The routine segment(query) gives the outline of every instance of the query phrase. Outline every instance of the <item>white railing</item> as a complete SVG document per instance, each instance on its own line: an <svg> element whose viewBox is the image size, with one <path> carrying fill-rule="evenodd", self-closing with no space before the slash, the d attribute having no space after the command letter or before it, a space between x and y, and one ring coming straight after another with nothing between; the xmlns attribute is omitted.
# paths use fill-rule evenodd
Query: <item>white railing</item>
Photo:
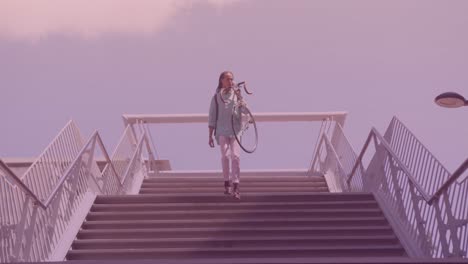
<svg viewBox="0 0 468 264"><path fill-rule="evenodd" d="M352 182L350 187L347 183L346 179L355 163L357 159L357 156L354 151L344 133L342 127L339 123L336 123L332 133L322 132L315 153L312 165L311 170L319 172L325 175L328 184L332 191L339 192L350 191L351 189L354 191L364 191L364 188L362 180L357 178ZM361 174L361 171L356 172Z"/></svg>
<svg viewBox="0 0 468 264"><path fill-rule="evenodd" d="M393 213L387 216L391 217L395 227L403 230L407 238L406 245L412 245L415 255L440 258L445 257L467 257L468 221L468 211L466 204L468 197L468 184L466 179L458 180L468 168L468 159L451 175L399 120L394 118L383 137L377 130L372 129L359 156L351 148L339 125L335 128L333 140L329 139L327 135L323 135L318 153L320 158L314 165L323 172L334 171L336 181L342 185L342 189L348 191L371 191ZM375 143L375 151L367 167L363 166L362 160L371 142ZM433 177L441 177L441 180Z"/></svg>
<svg viewBox="0 0 468 264"><path fill-rule="evenodd" d="M299 122L322 121L326 119L332 120L339 123L343 126L348 112L308 112L280 113L271 112L261 113L254 112L253 114L255 118L255 122ZM174 123L178 124L185 123L208 123L208 114L140 114L134 115L124 114L123 118L125 126L142 122L146 124L165 124Z"/></svg>
<svg viewBox="0 0 468 264"><path fill-rule="evenodd" d="M148 140L145 132L141 133L137 142L128 127L125 131L112 158L110 158L98 133L94 132L85 144L74 122L69 122L66 126L49 146L33 164L21 180L0 160L0 252L0 262L41 261L47 260L61 239L70 221L80 206L80 202L90 188L101 194L120 194L129 192L137 174L143 170L144 159L142 158L143 148L148 145ZM106 161L102 174L93 158L98 146Z"/></svg>
<svg viewBox="0 0 468 264"><path fill-rule="evenodd" d="M468 166L468 159L451 175L401 122L394 118L383 137L377 130L372 129L359 156L353 150L342 129L345 114L274 114L258 114L259 121L322 121L319 140L315 149L310 171L324 173L335 191L373 192L378 200L392 213L386 216L408 236L405 243L414 245L419 251L413 256L448 257L467 257L468 241L468 209L466 205L468 198L468 184L466 179L461 179ZM154 146L146 123L163 123L206 122L206 115L154 115L150 116L133 116L124 118L127 126L113 154L110 158L97 131L85 143L76 125L70 121L67 125L20 179L0 159L0 262L37 261L47 260L51 253L60 241L63 234L80 205L86 192L92 189L99 194L129 194L139 180L152 170L154 162ZM366 168L362 161L372 141L376 149ZM105 159L105 165L101 172L93 156L99 148ZM335 127L330 134L330 126L334 121ZM148 158L148 169L145 165L145 153Z"/></svg>
<svg viewBox="0 0 468 264"><path fill-rule="evenodd" d="M412 173L412 175L415 179L416 182L420 183L421 187L427 195L433 195L448 179L451 175L450 173L432 154L396 117L394 117L384 135L386 142L388 142L393 151Z"/></svg>
<svg viewBox="0 0 468 264"><path fill-rule="evenodd" d="M338 112L299 112L287 113L279 112L253 113L256 123L265 122L323 122L320 131L321 133L325 133L329 131L333 123L344 125L347 116L347 112L340 111ZM130 125L135 133L145 131L149 136L149 142L154 146L148 127L148 124L169 124L208 123L208 114L142 114L130 115L126 114L123 115L124 125ZM308 168L300 169L303 170L305 175L314 175L314 171L311 171L313 160L313 156L312 158ZM297 174L298 169L287 169L288 173ZM271 173L271 170L262 170L262 172ZM154 159L153 153L147 154ZM189 171L186 173L199 173L197 172ZM212 173L214 172L203 171L203 173ZM261 173L258 169L254 173ZM152 148L148 146L147 149L151 150Z"/></svg>

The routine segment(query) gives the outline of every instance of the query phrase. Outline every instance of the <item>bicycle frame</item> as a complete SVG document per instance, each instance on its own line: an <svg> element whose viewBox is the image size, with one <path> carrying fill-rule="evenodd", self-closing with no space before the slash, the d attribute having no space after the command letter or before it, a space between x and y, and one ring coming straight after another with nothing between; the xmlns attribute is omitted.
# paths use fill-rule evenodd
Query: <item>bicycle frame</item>
<svg viewBox="0 0 468 264"><path fill-rule="evenodd" d="M241 103L245 103L244 99L243 101L243 97L241 94L241 88L243 88L245 92L249 95L252 95L253 93L254 92L250 92L247 88L245 80L237 84L234 84L234 86L229 88L222 88L219 93L223 93L223 90L226 89L234 89L234 93L237 98L237 102ZM220 98L223 103L227 103L225 102L221 95L220 97Z"/></svg>

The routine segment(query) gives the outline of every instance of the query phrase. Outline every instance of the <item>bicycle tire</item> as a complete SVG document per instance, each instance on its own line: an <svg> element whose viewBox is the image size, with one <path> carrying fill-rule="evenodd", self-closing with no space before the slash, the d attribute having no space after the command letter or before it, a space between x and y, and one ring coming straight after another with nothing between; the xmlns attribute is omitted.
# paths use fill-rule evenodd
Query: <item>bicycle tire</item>
<svg viewBox="0 0 468 264"><path fill-rule="evenodd" d="M258 145L258 133L257 128L254 117L248 107L241 105L234 105L231 117L231 123L232 127L236 140L240 146L245 152L249 153L253 153L256 149ZM250 128L254 128L248 133L247 135L247 131ZM244 122L242 121L244 118Z"/></svg>

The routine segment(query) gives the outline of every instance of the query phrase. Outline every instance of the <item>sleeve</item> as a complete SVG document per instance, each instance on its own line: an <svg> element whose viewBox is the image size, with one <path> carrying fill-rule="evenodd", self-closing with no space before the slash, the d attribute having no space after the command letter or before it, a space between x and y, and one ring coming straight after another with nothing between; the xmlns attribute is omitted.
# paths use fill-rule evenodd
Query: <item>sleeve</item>
<svg viewBox="0 0 468 264"><path fill-rule="evenodd" d="M209 110L208 122L208 126L214 128L216 127L216 104L215 100L216 100L215 96L213 96L211 102Z"/></svg>

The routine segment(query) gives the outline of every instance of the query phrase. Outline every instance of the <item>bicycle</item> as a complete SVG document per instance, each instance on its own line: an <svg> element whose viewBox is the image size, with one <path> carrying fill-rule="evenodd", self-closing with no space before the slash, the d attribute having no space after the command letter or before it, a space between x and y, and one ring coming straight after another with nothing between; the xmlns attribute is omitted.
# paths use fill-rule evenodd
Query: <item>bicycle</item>
<svg viewBox="0 0 468 264"><path fill-rule="evenodd" d="M231 122L232 129L236 139L240 146L245 152L249 153L253 153L256 149L258 145L258 133L257 128L254 117L247 105L241 94L241 87L249 95L254 94L248 90L245 82L241 82L231 87L234 89L235 103L232 111ZM226 103L222 98L222 96L219 96L224 103ZM222 93L225 88L219 92Z"/></svg>

